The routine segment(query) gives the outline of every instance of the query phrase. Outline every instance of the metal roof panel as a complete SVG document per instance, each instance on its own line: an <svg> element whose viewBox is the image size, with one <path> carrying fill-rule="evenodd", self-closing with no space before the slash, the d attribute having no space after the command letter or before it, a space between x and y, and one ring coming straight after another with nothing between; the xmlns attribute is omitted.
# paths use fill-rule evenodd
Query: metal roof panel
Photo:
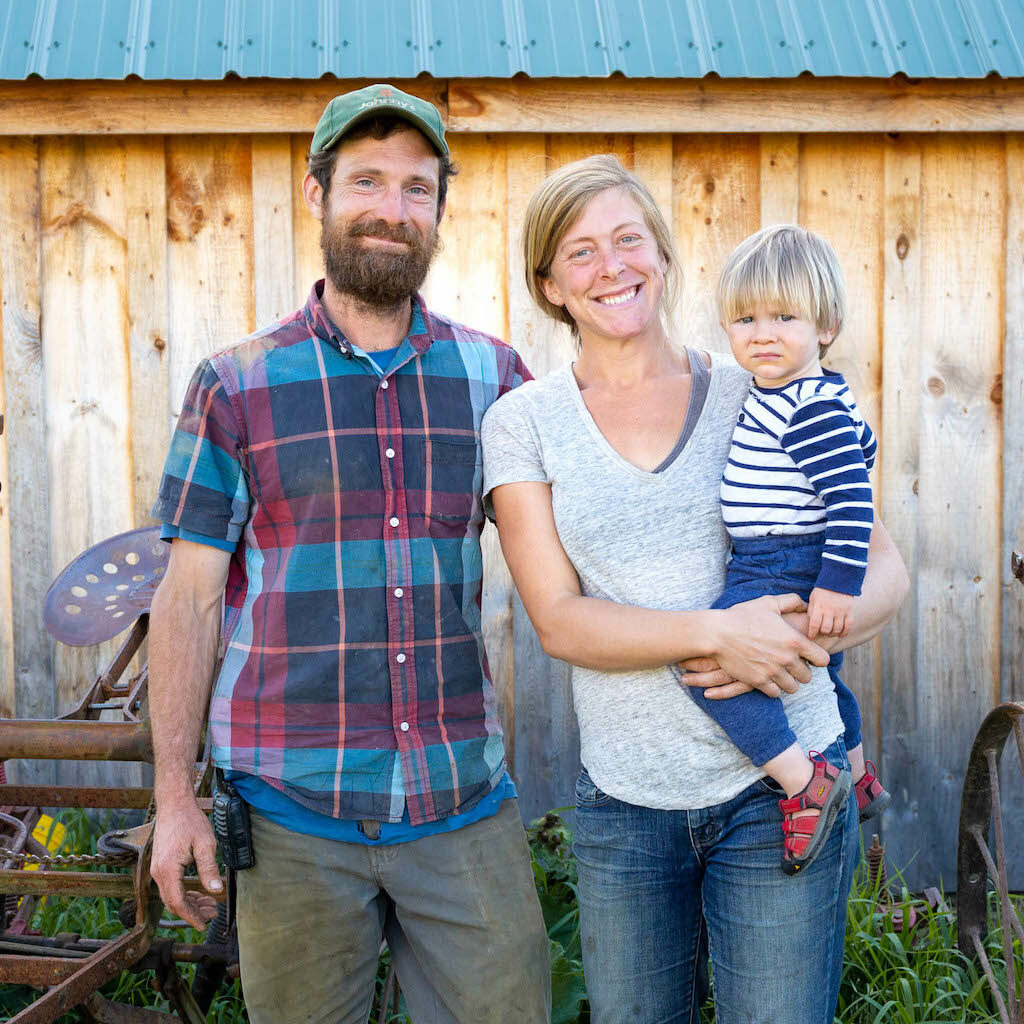
<svg viewBox="0 0 1024 1024"><path fill-rule="evenodd" d="M806 71L819 76L886 77L901 71L912 77L977 78L995 72L1005 77L1024 77L1024 2L1020 0L34 0L0 0L0 78L17 80L33 75L54 79L119 79L133 74L146 79L216 80L226 76L288 78L412 78L424 72L439 77L602 77L618 72L630 77L698 78L711 73L730 78L794 77Z"/></svg>

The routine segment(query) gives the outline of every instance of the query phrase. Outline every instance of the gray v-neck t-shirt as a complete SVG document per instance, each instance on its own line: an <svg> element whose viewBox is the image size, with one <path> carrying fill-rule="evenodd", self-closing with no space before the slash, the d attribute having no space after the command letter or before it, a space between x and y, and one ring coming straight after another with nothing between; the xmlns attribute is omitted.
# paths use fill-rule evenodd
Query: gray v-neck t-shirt
<svg viewBox="0 0 1024 1024"><path fill-rule="evenodd" d="M704 404L692 401L681 437L670 457L654 472L643 471L619 455L604 437L587 409L570 366L507 393L488 409L482 424L485 506L490 511L489 492L498 485L533 480L550 484L556 528L586 596L655 609L690 610L709 607L723 590L728 542L719 507L719 486L735 422L748 389L750 376L729 357L714 354ZM607 671L574 666L572 676L574 702L581 733L581 758L595 784L610 795L630 803L664 809L693 809L714 805L732 798L764 774L736 749L721 730L677 684L668 668ZM791 725L805 750L826 748L843 731L828 671L816 668L812 682L782 698Z"/></svg>

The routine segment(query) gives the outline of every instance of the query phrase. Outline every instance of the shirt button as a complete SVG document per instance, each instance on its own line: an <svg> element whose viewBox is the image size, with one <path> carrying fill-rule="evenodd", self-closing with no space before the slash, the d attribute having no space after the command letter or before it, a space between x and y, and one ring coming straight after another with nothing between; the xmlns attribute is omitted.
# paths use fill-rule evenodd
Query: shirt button
<svg viewBox="0 0 1024 1024"><path fill-rule="evenodd" d="M395 527L399 526L399 520L397 517L393 517L389 520L390 526Z"/></svg>
<svg viewBox="0 0 1024 1024"><path fill-rule="evenodd" d="M409 726L408 722L403 721L400 725L401 731L405 732L409 732Z"/></svg>
<svg viewBox="0 0 1024 1024"><path fill-rule="evenodd" d="M395 450L390 447L386 449L385 454L388 459L394 458L395 454Z"/></svg>
<svg viewBox="0 0 1024 1024"><path fill-rule="evenodd" d="M389 383L387 379L385 379L381 381L381 385L380 385L382 389L386 389L389 387Z"/></svg>
<svg viewBox="0 0 1024 1024"><path fill-rule="evenodd" d="M406 655L403 653L399 653L396 657L396 661L400 664L404 663L406 660Z"/></svg>
<svg viewBox="0 0 1024 1024"><path fill-rule="evenodd" d="M400 598L404 595L404 589L399 587L394 590L394 597Z"/></svg>

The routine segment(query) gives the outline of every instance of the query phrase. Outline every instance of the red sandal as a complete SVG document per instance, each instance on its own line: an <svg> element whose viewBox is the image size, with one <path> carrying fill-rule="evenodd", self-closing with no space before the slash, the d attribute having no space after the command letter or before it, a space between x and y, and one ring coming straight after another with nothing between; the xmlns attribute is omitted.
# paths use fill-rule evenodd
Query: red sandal
<svg viewBox="0 0 1024 1024"><path fill-rule="evenodd" d="M855 783L854 790L857 804L860 823L886 810L891 802L891 795L883 786L877 778L875 765L870 761L865 761L866 767L865 774Z"/></svg>
<svg viewBox="0 0 1024 1024"><path fill-rule="evenodd" d="M849 771L835 768L824 759L820 753L813 751L809 753L814 767L812 778L805 788L793 797L779 800L779 806L783 815L784 849L781 865L785 874L794 875L813 862L824 846L840 810L848 800L852 784L852 777ZM819 815L794 817L799 811L818 809Z"/></svg>

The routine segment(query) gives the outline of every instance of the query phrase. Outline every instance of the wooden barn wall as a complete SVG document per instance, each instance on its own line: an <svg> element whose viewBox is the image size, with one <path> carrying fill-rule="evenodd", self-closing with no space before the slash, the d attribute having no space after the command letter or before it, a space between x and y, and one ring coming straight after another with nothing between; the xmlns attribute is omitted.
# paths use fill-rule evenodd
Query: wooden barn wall
<svg viewBox="0 0 1024 1024"><path fill-rule="evenodd" d="M849 320L834 349L833 365L847 374L882 443L874 479L879 511L911 570L912 591L893 626L849 657L846 677L863 702L867 748L895 795L894 808L877 828L911 885L954 884L955 836L962 777L971 740L984 714L999 700L1024 698L1024 591L1009 578L1009 550L1024 542L1024 147L1016 134L885 135L467 134L451 136L461 174L453 185L443 228L444 248L427 284L428 300L468 323L511 339L538 376L571 358L569 338L534 312L521 277L517 228L532 190L551 167L596 152L612 152L644 176L671 222L686 274L677 322L689 344L724 349L709 297L718 266L731 247L762 224L796 219L833 240L849 285ZM43 717L66 710L112 649L77 651L52 643L40 623L41 604L50 579L84 547L147 521L169 434L192 369L201 356L286 313L303 301L319 268L318 232L298 193L308 135L18 137L0 138L2 347L0 389L6 428L0 442L0 716ZM543 656L504 567L493 528L485 532L484 627L525 816L570 803L578 746L566 667ZM1024 821L1019 777L1008 810L1016 823ZM82 777L78 766L57 768L56 782ZM1024 885L1024 858L1015 867L1017 887ZM54 769L43 767L33 777L54 779Z"/></svg>

